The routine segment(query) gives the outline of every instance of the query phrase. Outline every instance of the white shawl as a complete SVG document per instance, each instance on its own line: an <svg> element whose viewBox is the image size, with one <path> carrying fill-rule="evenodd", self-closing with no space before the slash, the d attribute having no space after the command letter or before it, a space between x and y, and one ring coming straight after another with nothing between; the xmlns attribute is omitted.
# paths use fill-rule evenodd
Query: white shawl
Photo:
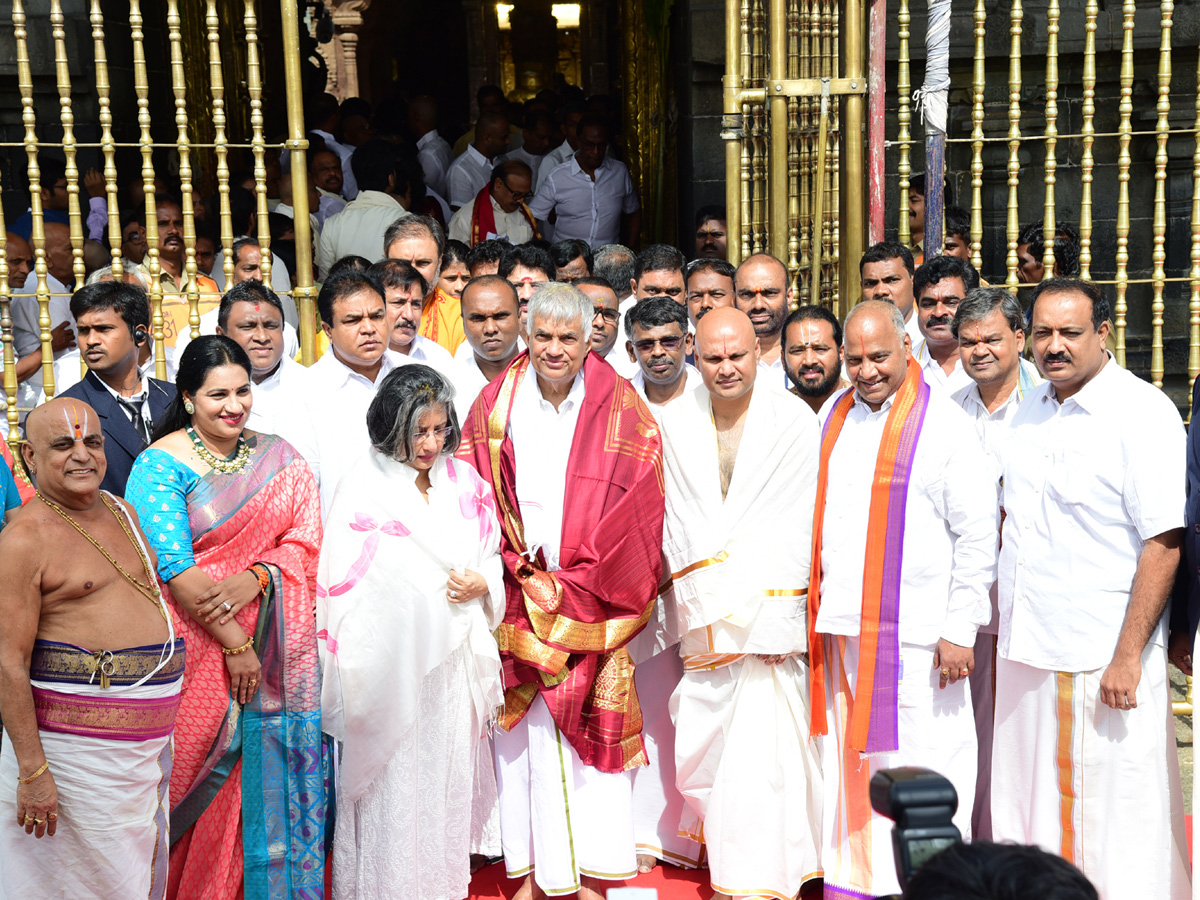
<svg viewBox="0 0 1200 900"><path fill-rule="evenodd" d="M717 443L708 390L702 385L663 409L661 417L666 488L665 551L672 574L683 657L787 653L806 651L806 616L813 514L819 459L818 421L805 402L760 380L754 388L727 498L722 501Z"/></svg>
<svg viewBox="0 0 1200 900"><path fill-rule="evenodd" d="M347 801L356 801L388 762L416 717L423 678L466 642L473 658L475 715L480 734L503 699L499 653L491 631L498 626L504 611L503 567L499 553L500 535L491 488L467 462L441 457L432 468L428 504L415 486L416 470L372 450L341 479L328 512L318 572L317 627L322 673L322 729L344 744L339 771L339 790ZM486 578L491 593L466 603L453 604L446 597L446 584L451 569L477 571Z"/></svg>

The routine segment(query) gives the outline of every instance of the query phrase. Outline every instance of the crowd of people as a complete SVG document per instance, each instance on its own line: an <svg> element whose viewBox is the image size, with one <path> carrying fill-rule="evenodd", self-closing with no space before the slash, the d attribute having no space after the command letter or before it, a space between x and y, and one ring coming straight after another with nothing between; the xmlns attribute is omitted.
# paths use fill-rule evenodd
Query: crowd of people
<svg viewBox="0 0 1200 900"><path fill-rule="evenodd" d="M694 244L639 246L639 202L596 104L527 105L516 129L503 96L487 88L457 158L440 134L431 97L410 102L411 157L371 133L368 115L321 98L308 113L323 148L310 156L321 340L311 368L296 362L298 311L281 284L290 256L285 237L263 253L248 206L229 251L211 242L198 337L190 336L185 293L200 247L183 247L178 198L159 195L157 261L178 316L162 348L152 341L143 223L132 214L120 277L102 264L78 287L60 261L50 268L65 297L54 309L55 398L42 403L40 326L20 219L5 246L14 302L23 437L0 534L0 717L0 896L231 898L465 898L476 867L500 856L521 900L575 894L586 900L660 865L705 869L717 898L797 898L821 882L826 900L898 894L890 821L872 810L869 782L877 770L916 765L944 774L959 797L954 821L965 841L1036 845L1081 869L1104 900L1190 897L1191 874L1167 673L1168 657L1187 672L1200 606L1200 538L1200 451L1167 396L1120 367L1107 349L1111 309L1100 287L1073 277L1070 228L1054 236L1055 272L1043 280L1041 231L1025 232L1027 299L984 283L969 262L961 211L948 209L945 253L925 253L920 182L914 182L912 246L880 242L859 261L863 296L842 321L822 306L797 306L787 265L764 252L730 264L722 209L698 211ZM992 868L1038 866L1014 850ZM53 212L61 184L49 178L42 205ZM154 377L156 355L168 357L167 380Z"/></svg>

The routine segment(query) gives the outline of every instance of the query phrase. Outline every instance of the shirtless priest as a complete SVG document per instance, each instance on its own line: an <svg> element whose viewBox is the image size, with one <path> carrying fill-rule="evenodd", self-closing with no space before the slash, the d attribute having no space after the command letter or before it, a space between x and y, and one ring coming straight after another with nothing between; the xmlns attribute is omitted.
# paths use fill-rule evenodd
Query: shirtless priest
<svg viewBox="0 0 1200 900"><path fill-rule="evenodd" d="M665 546L673 581L684 675L672 699L677 783L690 808L682 829L706 841L712 886L718 897L795 897L806 882L820 877L821 779L818 756L808 734L809 700L806 622L809 562L797 549L809 546L819 458L817 415L759 371L759 343L749 316L737 308L717 308L698 323L696 359L704 382L661 411L666 493Z"/></svg>
<svg viewBox="0 0 1200 900"><path fill-rule="evenodd" d="M646 765L642 720L627 643L643 629L652 615L661 572L663 499L661 444L656 421L632 387L590 349L593 302L571 284L551 283L538 286L528 304L529 347L481 392L465 422L459 456L470 461L493 488L502 530L501 553L505 568L506 610L497 635L503 669L505 704L494 735L503 851L510 877L532 874L515 897L521 900L578 893L581 900L600 900L603 880L627 879L636 873L631 769Z"/></svg>
<svg viewBox="0 0 1200 900"><path fill-rule="evenodd" d="M63 896L126 900L163 898L166 883L168 785L172 764L171 741L184 667L184 639L175 637L154 574L156 562L128 505L99 489L106 470L101 420L88 404L61 397L33 411L28 418L23 457L37 484L39 493L0 537L0 621L0 706L3 710L3 746L0 750L0 897Z"/></svg>

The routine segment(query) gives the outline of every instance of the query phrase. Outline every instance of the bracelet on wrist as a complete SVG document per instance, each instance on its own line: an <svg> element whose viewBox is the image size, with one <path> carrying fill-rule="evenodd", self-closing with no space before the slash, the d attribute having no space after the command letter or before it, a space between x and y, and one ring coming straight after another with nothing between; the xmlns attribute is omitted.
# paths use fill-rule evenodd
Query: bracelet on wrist
<svg viewBox="0 0 1200 900"><path fill-rule="evenodd" d="M222 647L223 654L227 656L233 656L242 654L252 649L253 645L253 639L248 639L245 644L235 648L228 648Z"/></svg>
<svg viewBox="0 0 1200 900"><path fill-rule="evenodd" d="M32 782L46 772L49 768L49 762L47 760L29 776L23 778L18 775L17 782L22 785L26 785Z"/></svg>
<svg viewBox="0 0 1200 900"><path fill-rule="evenodd" d="M249 571L257 577L261 594L265 594L270 585L270 573L264 565L256 563L250 567Z"/></svg>

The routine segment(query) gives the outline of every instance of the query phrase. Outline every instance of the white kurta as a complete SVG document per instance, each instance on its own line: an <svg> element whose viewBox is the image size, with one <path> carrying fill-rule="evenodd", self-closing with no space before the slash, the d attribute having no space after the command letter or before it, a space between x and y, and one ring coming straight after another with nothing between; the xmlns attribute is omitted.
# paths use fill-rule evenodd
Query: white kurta
<svg viewBox="0 0 1200 900"><path fill-rule="evenodd" d="M1118 711L1099 703L1097 692L1123 627L1139 558L1148 539L1184 525L1185 435L1178 413L1168 396L1125 370L1110 356L1101 371L1062 404L1050 383L1040 386L1023 401L1014 419L1004 471L1004 523L999 586L1000 626L992 796L994 838L1035 844L1070 857L1095 884L1102 900L1120 900L1131 895L1181 900L1191 894L1173 723L1166 681L1166 616L1161 620L1144 649L1136 709Z"/></svg>
<svg viewBox="0 0 1200 900"><path fill-rule="evenodd" d="M467 895L475 797L495 796L495 782L477 783L476 762L492 713L502 702L499 652L490 631L498 625L504 609L503 569L499 554L499 532L491 489L467 462L442 457L433 464L427 503L415 485L416 470L373 451L341 480L328 516L319 567L317 617L323 675L322 728L343 744L338 774L339 812L332 851L335 898L403 897L418 900L459 900ZM450 570L475 570L486 579L490 593L465 603L451 603L445 593Z"/></svg>
<svg viewBox="0 0 1200 900"><path fill-rule="evenodd" d="M672 574L685 674L671 701L676 728L677 783L690 808L682 830L706 840L713 889L730 894L793 898L806 881L820 876L821 776L815 745L809 741L808 669L798 655L807 650L808 555L795 549L810 546L819 452L818 420L806 405L764 383L755 385L727 497L721 495L719 460L708 391L701 385L661 411L666 491L665 552ZM754 654L787 654L786 662L769 667Z"/></svg>
<svg viewBox="0 0 1200 900"><path fill-rule="evenodd" d="M930 354L926 340L923 335L919 341L914 340L912 352L913 356L921 366L927 382L931 387L948 395L952 394L972 383L962 364L960 356L956 353L951 373L947 374L942 367ZM914 311L914 321L917 316Z"/></svg>
<svg viewBox="0 0 1200 900"><path fill-rule="evenodd" d="M488 198L493 210L495 231L479 235L480 241L494 239L505 240L515 245L524 243L533 238L533 230L522 211L518 209L511 213L505 212L489 193ZM448 237L471 246L471 222L478 196L476 195L455 212L448 225Z"/></svg>

